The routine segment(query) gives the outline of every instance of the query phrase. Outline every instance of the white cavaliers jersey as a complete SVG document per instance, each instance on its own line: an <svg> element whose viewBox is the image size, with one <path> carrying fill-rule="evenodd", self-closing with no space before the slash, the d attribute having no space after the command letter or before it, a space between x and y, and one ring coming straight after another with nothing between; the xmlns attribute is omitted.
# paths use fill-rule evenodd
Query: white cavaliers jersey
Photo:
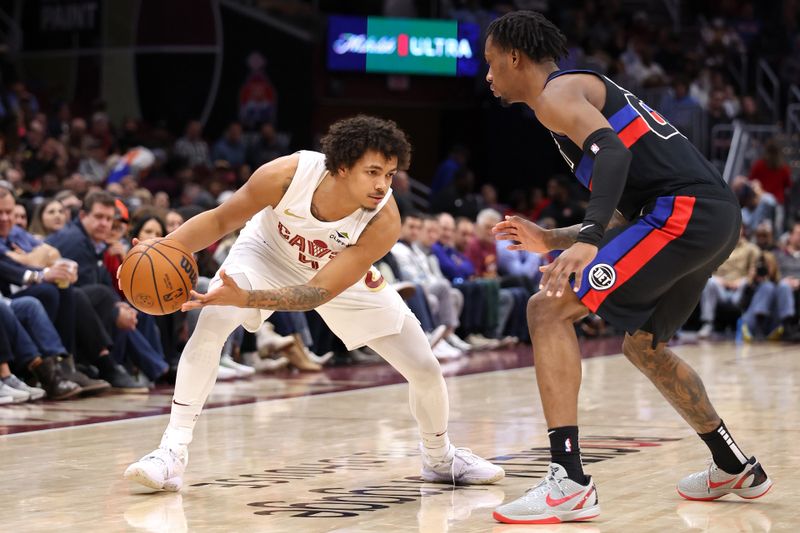
<svg viewBox="0 0 800 533"><path fill-rule="evenodd" d="M391 188L374 211L361 208L339 220L330 222L317 220L310 211L313 194L328 172L325 165L325 155L314 151L300 151L297 168L290 186L277 206L265 208L250 219L242 233L254 233L291 268L306 274L309 279L339 253L356 242L368 224L388 202L391 194Z"/></svg>
<svg viewBox="0 0 800 533"><path fill-rule="evenodd" d="M330 222L319 221L311 213L311 201L315 190L327 174L324 154L311 151L301 151L296 172L288 189L277 206L265 208L251 218L240 234L221 267L230 275L239 274L244 275L252 290L265 290L304 284L340 252L357 241L369 222L389 200L391 189L375 210L360 209L338 221ZM373 266L361 279L328 302L315 309L335 334L339 336L349 349L364 345L373 339L399 333L406 318L414 316L395 290L387 284L378 270ZM243 325L250 331L256 331L272 311L264 309L254 309ZM221 282L216 275L210 285L211 290Z"/></svg>

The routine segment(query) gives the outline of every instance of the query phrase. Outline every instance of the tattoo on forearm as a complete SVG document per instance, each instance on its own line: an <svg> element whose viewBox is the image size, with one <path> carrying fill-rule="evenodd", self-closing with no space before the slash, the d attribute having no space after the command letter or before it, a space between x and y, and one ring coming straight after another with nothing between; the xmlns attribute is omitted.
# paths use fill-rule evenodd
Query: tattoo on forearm
<svg viewBox="0 0 800 533"><path fill-rule="evenodd" d="M569 227L552 229L549 233L548 246L549 250L565 250L574 244L577 240L578 233L581 227L581 224L577 224Z"/></svg>
<svg viewBox="0 0 800 533"><path fill-rule="evenodd" d="M267 309L278 311L304 311L313 309L325 302L329 299L330 291L323 288L301 285L267 290L248 290L246 307L250 308Z"/></svg>

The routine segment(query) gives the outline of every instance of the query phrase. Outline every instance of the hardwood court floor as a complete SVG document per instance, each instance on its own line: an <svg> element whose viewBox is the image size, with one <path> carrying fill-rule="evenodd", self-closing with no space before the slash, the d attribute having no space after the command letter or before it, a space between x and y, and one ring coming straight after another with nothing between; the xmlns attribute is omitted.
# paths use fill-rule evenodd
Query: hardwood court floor
<svg viewBox="0 0 800 533"><path fill-rule="evenodd" d="M497 356L495 370L447 378L451 397L451 439L506 467L507 479L492 487L453 487L421 483L418 477L417 435L406 405L407 386L399 383L347 391L342 375L282 379L270 378L219 384L212 395L211 405L230 404L206 410L198 424L183 492L147 494L121 478L125 466L156 446L168 417L162 413L169 401L168 392L147 397L120 395L38 406L19 406L0 409L0 423L10 435L0 437L2 469L0 531L150 531L391 532L398 531L443 532L790 531L797 531L800 456L795 447L800 437L800 346L767 344L738 347L728 342L675 347L700 373L717 408L745 452L756 453L775 482L773 490L761 500L747 501L729 496L713 503L683 501L673 488L679 477L704 467L708 450L651 386L621 355L585 359L580 418L585 463L597 482L603 514L590 523L556 526L509 526L496 523L490 515L495 506L524 492L547 468L547 439L532 367L500 369L516 365L517 356ZM349 386L359 386L368 374L388 372L381 367L365 367L349 378ZM111 419L110 411L135 417L86 425L62 426Z"/></svg>

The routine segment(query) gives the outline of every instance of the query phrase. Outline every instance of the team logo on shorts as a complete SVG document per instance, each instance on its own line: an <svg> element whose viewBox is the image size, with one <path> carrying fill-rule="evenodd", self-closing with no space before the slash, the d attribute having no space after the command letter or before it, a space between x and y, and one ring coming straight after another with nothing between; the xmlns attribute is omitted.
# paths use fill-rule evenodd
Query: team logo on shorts
<svg viewBox="0 0 800 533"><path fill-rule="evenodd" d="M613 286L616 280L616 273L613 267L607 264L601 263L593 266L590 271L588 277L589 283L592 288L599 291L606 290Z"/></svg>

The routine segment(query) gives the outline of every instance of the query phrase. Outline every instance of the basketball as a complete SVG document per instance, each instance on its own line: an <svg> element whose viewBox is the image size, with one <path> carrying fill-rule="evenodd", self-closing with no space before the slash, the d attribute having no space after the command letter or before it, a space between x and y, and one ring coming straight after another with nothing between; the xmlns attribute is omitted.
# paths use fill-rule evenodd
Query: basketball
<svg viewBox="0 0 800 533"><path fill-rule="evenodd" d="M195 287L198 269L194 258L184 246L175 240L163 238L155 242L139 243L128 252L119 270L119 282L126 299L140 311L153 315L166 315L176 311L189 299L191 290Z"/></svg>

